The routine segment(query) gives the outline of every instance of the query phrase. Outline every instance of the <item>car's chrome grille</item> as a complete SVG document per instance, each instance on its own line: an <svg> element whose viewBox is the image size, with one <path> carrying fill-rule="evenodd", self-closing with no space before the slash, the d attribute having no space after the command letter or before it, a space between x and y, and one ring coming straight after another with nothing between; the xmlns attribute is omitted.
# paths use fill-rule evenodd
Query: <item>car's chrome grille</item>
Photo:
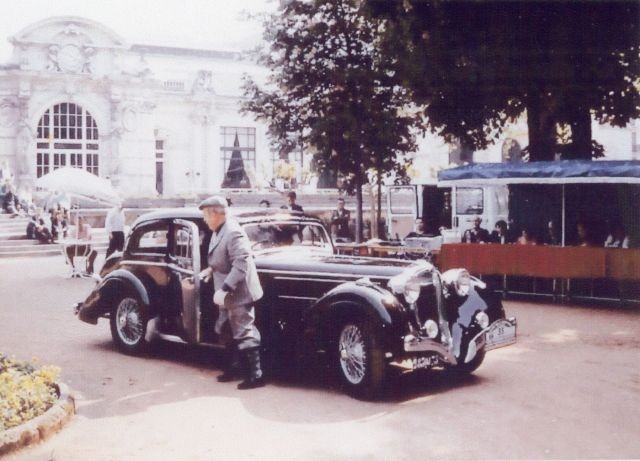
<svg viewBox="0 0 640 461"><path fill-rule="evenodd" d="M420 295L415 305L416 309L415 310L416 321L419 327L422 328L428 319L434 320L437 324L439 322L437 289L435 285L431 283L422 287L421 290Z"/></svg>

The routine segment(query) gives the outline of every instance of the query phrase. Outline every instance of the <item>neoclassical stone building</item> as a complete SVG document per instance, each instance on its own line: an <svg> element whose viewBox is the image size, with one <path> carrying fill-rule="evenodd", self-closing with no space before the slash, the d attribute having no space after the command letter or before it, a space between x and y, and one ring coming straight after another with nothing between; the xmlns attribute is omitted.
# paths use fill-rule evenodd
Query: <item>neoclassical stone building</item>
<svg viewBox="0 0 640 461"><path fill-rule="evenodd" d="M246 174L240 175L231 187L255 186L272 176L273 157L267 140L265 127L238 113L242 73L248 73L259 78L264 71L238 53L130 44L102 24L78 17L54 17L32 25L9 38L15 49L10 62L0 66L0 165L8 165L19 188L29 188L38 177L62 165L80 167L111 180L124 196L174 196L210 192L221 188L225 171L242 156Z"/></svg>

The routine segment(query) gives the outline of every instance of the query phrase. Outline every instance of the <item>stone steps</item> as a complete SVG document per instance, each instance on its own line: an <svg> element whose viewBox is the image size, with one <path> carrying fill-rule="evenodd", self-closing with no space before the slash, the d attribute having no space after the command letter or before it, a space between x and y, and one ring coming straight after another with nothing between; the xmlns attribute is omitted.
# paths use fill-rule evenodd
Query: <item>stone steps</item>
<svg viewBox="0 0 640 461"><path fill-rule="evenodd" d="M0 258L17 257L28 257L51 256L57 255L62 256L62 246L58 242L53 244L22 245L12 246L0 246ZM94 242L92 245L94 249L100 253L104 253L108 246L108 242Z"/></svg>
<svg viewBox="0 0 640 461"><path fill-rule="evenodd" d="M37 249L39 250L19 251L14 251L0 252L0 259L4 258L27 257L59 256L62 257L60 249Z"/></svg>
<svg viewBox="0 0 640 461"><path fill-rule="evenodd" d="M0 240L0 248L8 246L35 246L40 244L37 240L32 240L24 238L20 239L4 240Z"/></svg>
<svg viewBox="0 0 640 461"><path fill-rule="evenodd" d="M56 256L62 256L62 244L58 242L51 244L43 244L36 240L32 240L26 239L26 227L30 219L23 217L16 217L12 218L11 215L2 213L0 216L0 258L27 257ZM92 231L92 236L91 245L99 252L104 253L108 245L108 236L105 230L100 228L94 228Z"/></svg>

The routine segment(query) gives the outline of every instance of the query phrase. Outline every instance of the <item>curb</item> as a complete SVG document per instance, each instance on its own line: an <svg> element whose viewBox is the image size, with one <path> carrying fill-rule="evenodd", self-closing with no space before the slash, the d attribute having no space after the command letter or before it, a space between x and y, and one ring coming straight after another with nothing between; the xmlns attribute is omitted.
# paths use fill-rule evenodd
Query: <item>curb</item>
<svg viewBox="0 0 640 461"><path fill-rule="evenodd" d="M57 383L59 398L45 413L25 423L0 433L0 457L18 449L40 442L44 440L60 430L72 418L75 413L75 399L65 384L61 383Z"/></svg>

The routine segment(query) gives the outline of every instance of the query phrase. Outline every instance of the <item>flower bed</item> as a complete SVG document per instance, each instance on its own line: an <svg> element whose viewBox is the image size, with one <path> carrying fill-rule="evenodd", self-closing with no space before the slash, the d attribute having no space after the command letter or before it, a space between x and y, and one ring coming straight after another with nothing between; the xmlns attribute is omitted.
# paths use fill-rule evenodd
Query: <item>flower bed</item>
<svg viewBox="0 0 640 461"><path fill-rule="evenodd" d="M34 418L46 412L58 399L58 390L55 382L60 372L59 367L49 366L37 367L35 362L21 362L7 357L0 353L0 433Z"/></svg>

